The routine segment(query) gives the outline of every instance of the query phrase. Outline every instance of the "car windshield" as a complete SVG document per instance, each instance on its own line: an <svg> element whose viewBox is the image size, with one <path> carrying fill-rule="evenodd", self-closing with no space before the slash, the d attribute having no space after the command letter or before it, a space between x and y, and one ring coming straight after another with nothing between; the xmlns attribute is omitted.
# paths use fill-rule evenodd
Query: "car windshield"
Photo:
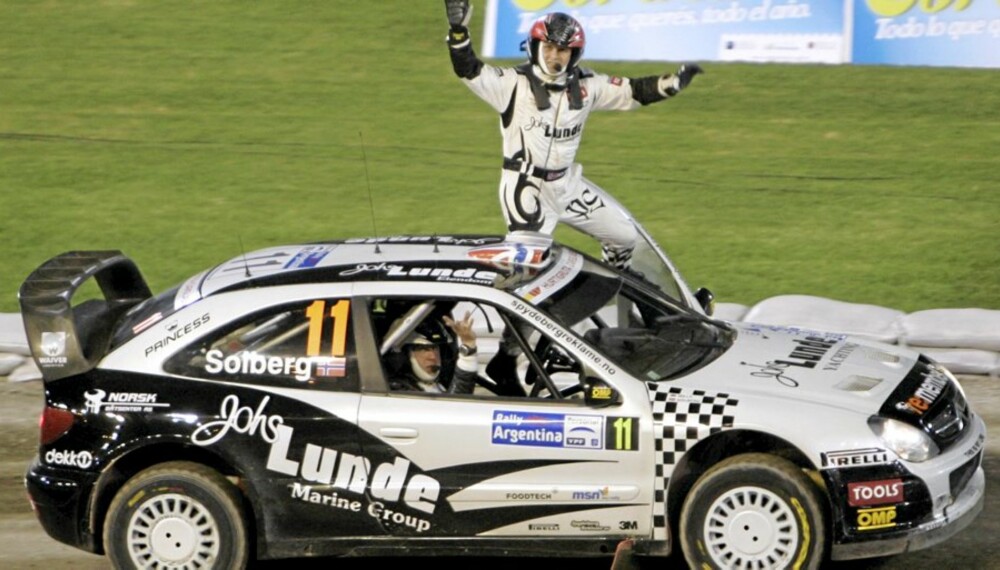
<svg viewBox="0 0 1000 570"><path fill-rule="evenodd" d="M631 264L632 269L649 281L655 284L667 295L686 306L695 306L685 294L687 286L681 283L681 276L672 265L667 257L651 239L641 230L640 235L642 239L638 239L633 254Z"/></svg>
<svg viewBox="0 0 1000 570"><path fill-rule="evenodd" d="M731 346L734 332L727 324L709 319L651 281L620 274L593 259L567 248L552 247L553 263L537 278L517 289L518 294L582 335L584 339L634 376L644 381L661 381L685 375L711 362Z"/></svg>

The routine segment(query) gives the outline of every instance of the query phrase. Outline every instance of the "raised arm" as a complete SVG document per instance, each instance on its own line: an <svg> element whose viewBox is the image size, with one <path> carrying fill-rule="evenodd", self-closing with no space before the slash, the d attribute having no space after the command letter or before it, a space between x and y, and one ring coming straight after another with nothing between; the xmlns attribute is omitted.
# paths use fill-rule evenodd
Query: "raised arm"
<svg viewBox="0 0 1000 570"><path fill-rule="evenodd" d="M468 26L471 20L472 8L468 0L445 0L445 4L448 20L450 26L447 41L454 70L457 76L466 79L472 79L478 76L483 66L483 62L477 56L472 47Z"/></svg>

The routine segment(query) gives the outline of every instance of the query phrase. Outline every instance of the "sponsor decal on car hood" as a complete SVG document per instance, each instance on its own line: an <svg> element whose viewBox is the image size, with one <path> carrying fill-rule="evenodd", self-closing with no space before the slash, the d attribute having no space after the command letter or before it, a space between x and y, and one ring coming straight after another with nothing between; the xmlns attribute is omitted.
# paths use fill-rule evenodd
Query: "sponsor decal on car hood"
<svg viewBox="0 0 1000 570"><path fill-rule="evenodd" d="M736 323L738 337L732 347L719 359L689 376L700 387L739 394L756 394L821 402L861 412L875 412L915 363L917 355L911 351L842 334L813 331L798 328Z"/></svg>

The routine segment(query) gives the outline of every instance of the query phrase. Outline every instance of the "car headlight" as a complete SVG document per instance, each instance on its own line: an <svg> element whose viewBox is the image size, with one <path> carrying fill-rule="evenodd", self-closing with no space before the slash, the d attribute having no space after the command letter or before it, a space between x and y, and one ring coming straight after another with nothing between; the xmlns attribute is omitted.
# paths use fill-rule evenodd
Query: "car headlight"
<svg viewBox="0 0 1000 570"><path fill-rule="evenodd" d="M873 416L868 423L873 432L881 439L886 446L900 457L908 461L917 462L922 462L937 456L940 451L937 445L926 432L918 428L894 419Z"/></svg>

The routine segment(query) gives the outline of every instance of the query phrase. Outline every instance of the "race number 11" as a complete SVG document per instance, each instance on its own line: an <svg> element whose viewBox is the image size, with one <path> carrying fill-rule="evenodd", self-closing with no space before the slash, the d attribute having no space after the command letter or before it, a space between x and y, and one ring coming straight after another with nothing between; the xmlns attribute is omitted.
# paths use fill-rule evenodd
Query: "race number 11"
<svg viewBox="0 0 1000 570"><path fill-rule="evenodd" d="M329 316L332 320L332 331L331 356L338 357L343 357L345 353L347 328L349 314L350 302L346 300L339 300L330 308ZM316 300L306 310L306 315L309 320L309 326L306 352L308 356L316 356L320 354L324 322L327 316L326 307L326 301Z"/></svg>
<svg viewBox="0 0 1000 570"><path fill-rule="evenodd" d="M634 451L638 449L638 418L632 417L609 417L606 429L607 430L605 440L608 449L627 451Z"/></svg>

